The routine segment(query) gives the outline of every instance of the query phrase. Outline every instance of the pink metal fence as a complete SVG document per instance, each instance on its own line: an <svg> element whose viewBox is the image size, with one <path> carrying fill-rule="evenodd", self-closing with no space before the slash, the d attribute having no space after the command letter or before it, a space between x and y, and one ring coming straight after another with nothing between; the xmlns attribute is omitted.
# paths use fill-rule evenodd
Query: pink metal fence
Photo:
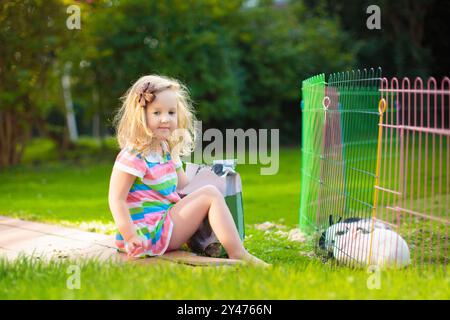
<svg viewBox="0 0 450 320"><path fill-rule="evenodd" d="M300 227L307 232L314 232L317 236L317 252L340 263L352 266L362 266L373 265L391 267L420 266L444 266L445 271L448 264L448 232L450 205L450 79L446 77L438 83L433 77L424 82L420 77L413 80L381 77L381 69L331 74L326 82L324 74L304 80L302 87L303 98L302 107L302 185L300 207Z"/></svg>
<svg viewBox="0 0 450 320"><path fill-rule="evenodd" d="M380 90L382 102L386 108L381 118L380 128L381 132L379 167L379 179L375 186L376 200L374 213L372 218L387 223L408 242L411 255L411 264L420 266L441 265L447 266L448 258L448 232L450 205L450 79L446 77L440 83L434 78L429 78L425 83L420 77L412 81L406 77L401 80L396 78L388 79L382 78Z"/></svg>

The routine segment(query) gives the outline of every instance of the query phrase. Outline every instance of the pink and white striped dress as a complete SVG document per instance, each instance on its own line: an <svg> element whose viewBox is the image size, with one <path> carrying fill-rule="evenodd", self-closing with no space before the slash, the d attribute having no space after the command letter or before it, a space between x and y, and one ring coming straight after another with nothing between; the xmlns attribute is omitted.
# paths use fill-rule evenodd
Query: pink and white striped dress
<svg viewBox="0 0 450 320"><path fill-rule="evenodd" d="M174 163L168 150L167 144L162 144L164 152L163 156L153 152L146 156L143 155L136 150L132 148L127 147L121 150L115 161L114 168L136 176L136 178L129 191L126 201L131 217L136 229L137 234L142 237L146 244L145 249L137 253L137 256L151 256L162 255L167 249L171 236L173 227L173 223L168 210L181 199L176 191L178 179L176 171L182 168L182 162ZM127 244L120 233L117 230L116 239L116 244L119 251L127 252Z"/></svg>

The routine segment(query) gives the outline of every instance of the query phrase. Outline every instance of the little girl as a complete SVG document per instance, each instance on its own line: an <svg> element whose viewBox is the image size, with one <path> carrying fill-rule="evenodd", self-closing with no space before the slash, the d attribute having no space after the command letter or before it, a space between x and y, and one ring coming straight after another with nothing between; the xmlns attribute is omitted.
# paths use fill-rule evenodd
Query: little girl
<svg viewBox="0 0 450 320"><path fill-rule="evenodd" d="M115 119L118 140L121 150L116 159L111 175L109 193L109 205L117 227L116 244L119 250L127 253L129 257L154 256L161 255L168 251L179 249L196 231L207 215L211 226L230 258L243 260L255 264L267 265L266 263L248 253L242 244L231 214L222 195L216 187L210 185L203 187L181 199L176 191L189 183L179 158L193 151L194 135L193 123L194 119L193 110L186 87L177 80L155 75L147 75L137 80L123 97L123 104Z"/></svg>

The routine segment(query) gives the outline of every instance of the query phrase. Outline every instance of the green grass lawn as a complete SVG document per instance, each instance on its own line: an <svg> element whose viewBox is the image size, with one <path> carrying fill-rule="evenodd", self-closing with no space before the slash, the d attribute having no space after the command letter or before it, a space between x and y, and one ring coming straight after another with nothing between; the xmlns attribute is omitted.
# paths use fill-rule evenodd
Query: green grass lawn
<svg viewBox="0 0 450 320"><path fill-rule="evenodd" d="M107 149L107 156L92 155L90 159L86 157L81 160L61 163L53 162L44 165L32 166L31 157L45 160L44 156L35 150L39 147L32 143L31 150L25 153L25 164L0 173L0 214L33 220L77 225L90 223L94 226L98 223L107 225L112 223L112 217L109 211L107 199L110 175L115 157L112 147ZM237 169L241 175L243 187L245 218L246 223L251 224L267 221L276 221L283 219L285 225L293 226L298 223L299 194L300 186L300 151L296 149L286 149L281 152L279 171L277 175L265 176L259 174L260 170L260 165L238 165ZM39 141L45 145L44 149L46 153L53 154L47 142Z"/></svg>
<svg viewBox="0 0 450 320"><path fill-rule="evenodd" d="M448 271L441 268L433 270L420 270L412 268L394 271L384 271L379 274L380 288L371 290L367 285L373 275L364 270L354 270L322 263L313 253L312 239L302 242L290 241L284 233L297 227L300 193L300 150L296 148L280 150L280 169L276 176L260 176L258 165L238 165L237 170L242 174L246 233L245 245L249 251L274 265L272 269L262 270L251 267L190 267L182 265L149 266L129 264L104 264L94 261L81 262L81 290L68 290L66 284L68 266L76 262L66 261L56 261L49 264L23 259L12 263L0 260L0 299L7 299L198 299L450 299ZM81 147L89 151L89 157L75 151L67 162L49 161L56 157L52 147L47 141L33 141L25 153L24 164L0 173L0 214L31 220L59 223L99 232L112 233L114 228L107 201L108 185L115 154L113 141L108 141L106 149L101 149L89 140L84 140ZM257 229L256 225L266 221L277 223L279 227L264 231ZM154 288L156 280L159 288L166 287L164 291Z"/></svg>

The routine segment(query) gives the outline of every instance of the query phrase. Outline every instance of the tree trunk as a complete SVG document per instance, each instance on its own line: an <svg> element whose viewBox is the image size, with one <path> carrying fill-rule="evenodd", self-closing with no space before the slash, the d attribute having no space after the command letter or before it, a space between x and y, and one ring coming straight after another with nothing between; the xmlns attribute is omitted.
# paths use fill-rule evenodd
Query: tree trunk
<svg viewBox="0 0 450 320"><path fill-rule="evenodd" d="M0 169L8 168L8 167L19 164L22 158L24 149L31 135L31 128L27 121L13 110L0 110Z"/></svg>
<svg viewBox="0 0 450 320"><path fill-rule="evenodd" d="M92 134L95 139L98 140L100 139L100 125L99 106L99 94L96 88L94 88L93 91L93 106L96 110L93 116L92 123Z"/></svg>
<svg viewBox="0 0 450 320"><path fill-rule="evenodd" d="M71 66L70 62L67 62L64 67L63 75L61 80L62 82L63 93L66 110L67 128L68 126L70 141L75 143L78 139L78 134L76 120L73 108L73 103L70 88L70 72Z"/></svg>

